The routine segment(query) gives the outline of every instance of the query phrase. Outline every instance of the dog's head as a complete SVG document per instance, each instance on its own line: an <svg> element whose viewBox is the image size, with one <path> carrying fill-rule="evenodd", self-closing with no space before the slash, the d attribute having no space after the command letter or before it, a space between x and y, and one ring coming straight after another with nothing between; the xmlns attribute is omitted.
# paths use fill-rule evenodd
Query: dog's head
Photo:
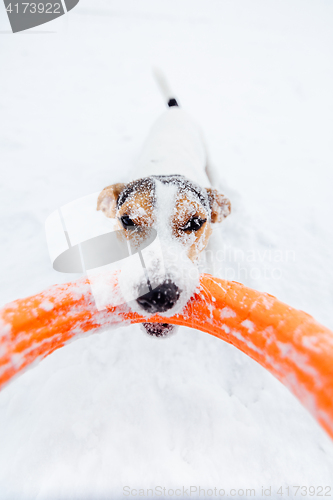
<svg viewBox="0 0 333 500"><path fill-rule="evenodd" d="M150 228L156 229L162 251L148 259L147 270L150 280L148 293L139 293L143 283L133 281L130 286L136 288L138 298L134 307L138 312L151 314L158 313L165 316L171 316L180 311L191 297L197 283L198 277L195 264L208 242L212 229L211 225L222 221L230 212L230 201L216 190L211 188L203 188L181 175L152 176L136 180L126 184L114 184L105 188L98 197L97 209L102 211L108 217L117 219L119 228L124 230L128 238L141 242L148 237ZM170 325L160 325L155 328L147 322L146 331L152 335L163 336L170 333ZM129 277L120 278L128 281Z"/></svg>

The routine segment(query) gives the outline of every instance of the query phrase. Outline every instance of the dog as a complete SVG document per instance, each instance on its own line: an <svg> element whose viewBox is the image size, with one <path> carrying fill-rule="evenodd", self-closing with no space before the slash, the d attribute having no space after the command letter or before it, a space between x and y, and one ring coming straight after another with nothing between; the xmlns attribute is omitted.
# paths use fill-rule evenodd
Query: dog
<svg viewBox="0 0 333 500"><path fill-rule="evenodd" d="M155 70L155 76L168 108L155 122L145 143L135 169L135 176L127 183L117 183L105 187L99 195L97 203L97 210L101 210L106 217L116 219L119 228L132 239L134 233L139 240L146 238L150 228L155 228L160 241L163 255L151 258L149 292L141 294L142 283L136 281L129 286L136 288L138 298L131 305L132 309L146 315L159 314L166 317L165 324L151 323L143 323L143 327L148 334L158 337L165 337L175 330L174 326L167 323L167 317L180 312L195 290L199 275L195 272L200 255L206 247L212 232L212 225L222 222L230 214L231 208L230 200L214 187L214 175L208 160L207 150L200 130L189 115L180 107L163 74ZM126 275L123 279L128 283L131 277ZM164 266L161 273L162 259Z"/></svg>

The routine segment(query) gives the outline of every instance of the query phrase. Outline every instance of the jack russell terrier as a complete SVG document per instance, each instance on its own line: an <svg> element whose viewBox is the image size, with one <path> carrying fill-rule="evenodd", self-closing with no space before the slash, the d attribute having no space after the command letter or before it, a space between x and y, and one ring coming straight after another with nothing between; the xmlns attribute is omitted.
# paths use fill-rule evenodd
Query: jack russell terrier
<svg viewBox="0 0 333 500"><path fill-rule="evenodd" d="M163 279L158 279L161 257L151 260L150 270L156 277L157 286L149 286L149 293L140 294L141 282L130 284L138 291L137 298L132 308L142 314L151 315L158 313L166 317L166 324L142 323L147 333L159 337L165 337L174 330L174 326L167 323L167 317L178 313L188 301L193 293L198 282L197 263L201 252L205 249L212 231L212 224L221 223L229 214L231 209L230 202L225 196L213 188L213 176L208 161L208 156L200 130L186 112L180 108L163 75L158 72L154 73L166 101L168 108L155 122L145 143L135 170L136 178L125 184L117 183L104 188L98 197L97 208L107 217L116 219L119 229L129 237L146 238L150 227L157 231L163 254Z"/></svg>

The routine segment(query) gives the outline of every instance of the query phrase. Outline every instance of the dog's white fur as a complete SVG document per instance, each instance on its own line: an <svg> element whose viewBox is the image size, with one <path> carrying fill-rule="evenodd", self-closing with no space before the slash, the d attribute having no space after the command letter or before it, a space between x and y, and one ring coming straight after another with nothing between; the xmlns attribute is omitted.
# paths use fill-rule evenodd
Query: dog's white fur
<svg viewBox="0 0 333 500"><path fill-rule="evenodd" d="M202 134L192 119L182 108L174 106L166 110L155 122L145 143L136 168L136 175L139 177L147 177L153 175L169 175L180 174L202 186L207 187L211 185L206 172L207 158L206 149L202 139Z"/></svg>
<svg viewBox="0 0 333 500"><path fill-rule="evenodd" d="M134 179L156 176L181 175L203 188L211 187L212 172L208 167L208 155L201 131L189 115L181 108L177 106L168 108L155 122L144 145L133 175ZM181 292L180 298L172 308L161 314L165 316L171 316L180 311L191 297L197 285L199 275L196 264L188 256L188 250L195 241L195 233L185 234L179 239L174 236L170 222L175 215L175 207L180 192L173 183L165 184L155 179L156 193L156 203L154 209L155 218L153 227L157 230L158 242L145 250L145 262L150 281L162 283L166 278L175 283ZM127 267L120 276L119 283L124 295L133 295L133 290L138 289L143 276L134 269ZM154 72L166 102L171 98L175 97L161 72ZM140 305L134 301L130 303L133 309L141 313ZM142 206L132 208L131 218L136 210L142 215ZM203 232L207 231L207 239L211 229L208 223L203 226ZM108 200L102 208L107 216ZM199 200L193 194L193 205ZM189 191L186 196L191 200L192 195ZM207 213L207 221L211 214ZM199 254L202 249L198 248Z"/></svg>

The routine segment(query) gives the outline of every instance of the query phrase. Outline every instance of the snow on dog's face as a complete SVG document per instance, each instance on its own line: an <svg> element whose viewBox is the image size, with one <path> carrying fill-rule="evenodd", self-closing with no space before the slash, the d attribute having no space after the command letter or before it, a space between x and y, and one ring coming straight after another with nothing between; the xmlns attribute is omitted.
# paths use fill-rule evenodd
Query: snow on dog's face
<svg viewBox="0 0 333 500"><path fill-rule="evenodd" d="M180 175L171 176L153 176L141 179L125 184L115 184L104 189L99 196L97 209L102 211L107 217L116 218L120 229L124 229L127 237L133 245L141 246L149 236L153 227L157 232L157 237L153 244L146 248L144 252L145 276L130 268L122 270L119 281L120 286L125 296L129 288L136 293L137 300L130 303L132 309L142 314L152 315L156 313L168 317L181 311L195 291L199 278L196 263L200 254L207 244L212 231L211 224L222 221L230 212L230 201L212 188L205 189ZM171 333L172 325L147 323L143 325L150 335L165 336Z"/></svg>

